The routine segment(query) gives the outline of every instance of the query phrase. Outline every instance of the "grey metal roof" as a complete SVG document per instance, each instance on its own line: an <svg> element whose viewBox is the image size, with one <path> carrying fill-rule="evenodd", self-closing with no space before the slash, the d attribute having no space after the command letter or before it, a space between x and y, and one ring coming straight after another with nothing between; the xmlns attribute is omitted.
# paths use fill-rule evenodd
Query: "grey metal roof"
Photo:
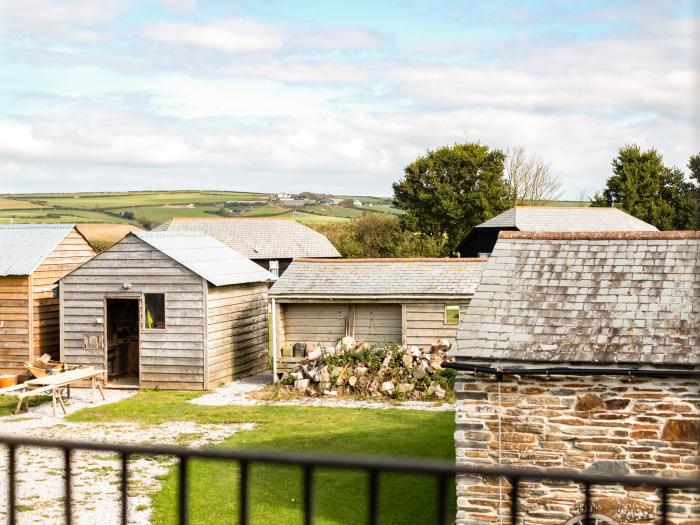
<svg viewBox="0 0 700 525"><path fill-rule="evenodd" d="M658 231L656 227L638 219L616 208L596 207L543 207L533 206L531 207L514 207L480 224L476 228L516 228L521 231L551 231L555 232L572 231Z"/></svg>
<svg viewBox="0 0 700 525"><path fill-rule="evenodd" d="M284 273L270 290L270 296L281 297L376 297L446 296L451 297L470 295L476 290L486 260L462 259L358 259L324 260L304 259L293 261Z"/></svg>
<svg viewBox="0 0 700 525"><path fill-rule="evenodd" d="M255 263L215 239L200 232L145 232L140 231L131 233L216 286L220 286L256 282L267 282L275 280L275 276Z"/></svg>
<svg viewBox="0 0 700 525"><path fill-rule="evenodd" d="M201 231L215 238L250 259L288 259L300 257L316 257L321 258L340 257L339 253L325 236L293 220L283 219L201 219L175 218L154 229L157 231Z"/></svg>
<svg viewBox="0 0 700 525"><path fill-rule="evenodd" d="M502 232L460 326L454 355L478 359L552 362L700 364L700 232L527 233L523 232Z"/></svg>
<svg viewBox="0 0 700 525"><path fill-rule="evenodd" d="M51 254L62 241L74 228L74 224L6 224L0 226L0 276L19 276L32 274L47 256Z"/></svg>

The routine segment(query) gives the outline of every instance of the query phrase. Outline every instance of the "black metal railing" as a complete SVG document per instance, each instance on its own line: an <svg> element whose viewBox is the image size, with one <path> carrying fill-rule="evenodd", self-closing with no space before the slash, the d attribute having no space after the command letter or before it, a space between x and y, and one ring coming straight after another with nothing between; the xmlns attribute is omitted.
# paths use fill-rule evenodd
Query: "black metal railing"
<svg viewBox="0 0 700 525"><path fill-rule="evenodd" d="M249 476L251 464L269 464L300 467L303 471L303 506L304 524L311 525L314 519L314 472L320 468L340 469L366 472L368 476L368 523L378 525L380 517L379 493L382 474L393 473L430 476L437 480L436 499L437 510L435 520L440 525L452 523L450 500L451 482L456 476L499 477L507 479L511 488L508 493L510 524L517 524L520 510L520 489L523 482L536 480L556 483L567 482L581 485L584 496L582 525L593 525L591 488L601 486L643 487L656 491L659 496L658 524L669 525L669 491L700 491L700 478L660 478L652 477L588 475L571 471L488 467L455 465L453 462L421 459L350 457L279 452L221 449L190 449L168 446L134 446L7 437L0 437L0 444L4 444L8 453L8 505L9 525L17 524L17 447L35 447L61 450L64 455L65 487L64 511L65 524L73 524L72 493L72 455L76 450L117 453L120 458L120 518L123 525L127 524L129 460L132 456L171 456L179 461L179 479L178 516L180 525L189 524L188 465L192 459L219 460L238 463L239 469L239 484L238 503L240 524L247 525L250 517Z"/></svg>

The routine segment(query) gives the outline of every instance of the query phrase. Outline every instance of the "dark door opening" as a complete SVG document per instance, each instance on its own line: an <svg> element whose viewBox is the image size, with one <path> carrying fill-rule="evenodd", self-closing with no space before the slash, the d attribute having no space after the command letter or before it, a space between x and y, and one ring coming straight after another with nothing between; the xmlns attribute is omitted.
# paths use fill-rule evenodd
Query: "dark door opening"
<svg viewBox="0 0 700 525"><path fill-rule="evenodd" d="M139 299L107 299L107 313L106 317L107 333L107 361L108 381L116 384L133 385L139 385L140 357L139 330L140 320L139 309L140 303Z"/></svg>

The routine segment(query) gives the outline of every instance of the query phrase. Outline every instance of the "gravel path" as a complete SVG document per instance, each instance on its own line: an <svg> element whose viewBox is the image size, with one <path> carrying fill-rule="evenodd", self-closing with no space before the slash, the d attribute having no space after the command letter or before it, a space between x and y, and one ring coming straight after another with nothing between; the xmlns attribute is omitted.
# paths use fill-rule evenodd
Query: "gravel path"
<svg viewBox="0 0 700 525"><path fill-rule="evenodd" d="M29 413L0 418L0 435L28 436L52 439L66 439L127 444L175 444L200 447L225 440L237 432L254 428L252 424L204 425L191 422L172 422L150 426L127 423L71 423L51 415L51 403L30 409ZM18 524L38 524L47 525L63 523L63 455L56 450L20 448L17 453L17 481ZM118 524L120 515L119 480L120 464L117 455L108 453L78 452L73 456L73 475L74 523L89 525ZM139 457L129 462L130 477L128 523L133 524L149 524L151 514L151 498L161 487L164 479L174 462L171 458L159 457L151 458ZM106 390L107 400L92 404L89 390L73 389L73 397L68 408L69 414L81 408L119 401L134 395L132 391ZM5 503L7 499L7 455L0 452L0 524L8 521Z"/></svg>
<svg viewBox="0 0 700 525"><path fill-rule="evenodd" d="M252 399L248 394L258 391L272 383L272 375L268 373L262 373L251 377L230 383L189 401L191 403L199 405L218 406L236 405L249 406L271 405L280 406L313 406L359 408L386 409L400 409L434 411L451 411L455 410L455 405L448 403L437 404L432 402L408 401L397 403L389 403L378 401L368 401L362 400L340 399L329 396L314 398L305 398L281 401L271 401Z"/></svg>

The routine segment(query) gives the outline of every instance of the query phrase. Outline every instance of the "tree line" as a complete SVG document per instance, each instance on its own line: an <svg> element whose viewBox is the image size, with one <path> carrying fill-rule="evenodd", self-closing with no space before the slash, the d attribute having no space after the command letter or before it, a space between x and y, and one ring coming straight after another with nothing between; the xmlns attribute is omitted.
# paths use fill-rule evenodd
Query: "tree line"
<svg viewBox="0 0 700 525"><path fill-rule="evenodd" d="M561 180L539 156L529 154L521 147L506 152L477 143L463 143L428 151L404 168L403 177L393 185L394 205L404 212L398 217L380 214L366 214L352 221L320 225L315 227L328 237L344 257L441 257L455 255L455 248L475 226L516 205L543 205L561 197ZM688 163L689 179L680 168L665 165L661 154L654 149L644 151L636 145L628 145L621 148L612 163L612 174L607 180L604 188L593 196L588 204L592 206L614 206L663 230L700 229L700 153L691 156Z"/></svg>

